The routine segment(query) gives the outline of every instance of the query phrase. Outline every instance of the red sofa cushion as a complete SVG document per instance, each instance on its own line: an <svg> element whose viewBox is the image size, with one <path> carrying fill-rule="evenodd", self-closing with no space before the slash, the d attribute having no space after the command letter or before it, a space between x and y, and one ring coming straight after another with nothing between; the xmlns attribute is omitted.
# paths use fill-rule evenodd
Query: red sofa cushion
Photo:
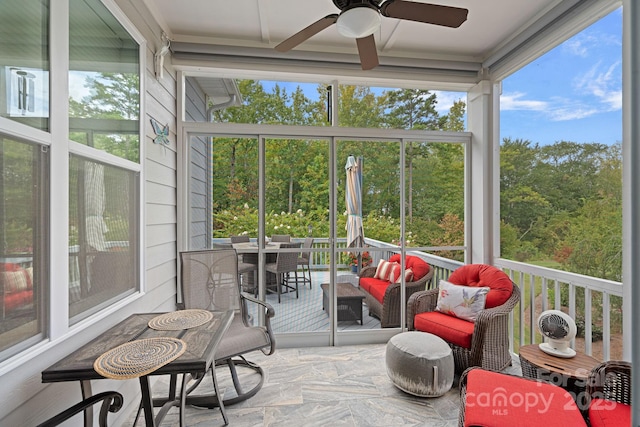
<svg viewBox="0 0 640 427"><path fill-rule="evenodd" d="M603 399L593 399L590 404L589 409L589 418L591 427L608 427L627 426L631 425L631 406L623 403L619 403Z"/></svg>
<svg viewBox="0 0 640 427"><path fill-rule="evenodd" d="M474 323L438 312L426 312L417 314L414 318L414 328L419 331L431 333L440 337L446 341L467 349L471 347L471 342L475 324Z"/></svg>
<svg viewBox="0 0 640 427"><path fill-rule="evenodd" d="M382 304L386 290L390 282L379 279L364 277L360 279L359 284L361 289L365 290L367 292Z"/></svg>
<svg viewBox="0 0 640 427"><path fill-rule="evenodd" d="M416 256L408 255L405 258L405 269L410 268L413 272L413 281L418 281L427 274L430 270L430 265L422 259ZM389 262L401 263L401 258L400 254L395 254L390 257Z"/></svg>
<svg viewBox="0 0 640 427"><path fill-rule="evenodd" d="M571 395L566 390L551 384L535 382L521 378L480 369L474 369L468 372L465 402L465 426L483 426L502 427L525 426L564 427L587 426Z"/></svg>
<svg viewBox="0 0 640 427"><path fill-rule="evenodd" d="M447 280L453 284L477 287L487 287L491 288L486 297L485 308L491 308L499 306L505 303L511 295L513 290L513 284L510 278L501 270L493 266L484 264L469 264L460 267L453 272Z"/></svg>

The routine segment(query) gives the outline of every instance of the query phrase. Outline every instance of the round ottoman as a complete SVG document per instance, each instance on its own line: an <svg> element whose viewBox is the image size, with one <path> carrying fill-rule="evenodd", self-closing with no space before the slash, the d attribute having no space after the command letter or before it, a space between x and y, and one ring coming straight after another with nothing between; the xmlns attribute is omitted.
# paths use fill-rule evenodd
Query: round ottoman
<svg viewBox="0 0 640 427"><path fill-rule="evenodd" d="M414 331L410 331L393 336L389 341L386 347L386 366L388 375L396 387L408 393L422 397L434 397L442 395L451 389L454 377L454 361L452 351L448 344L438 336L429 333Z"/></svg>

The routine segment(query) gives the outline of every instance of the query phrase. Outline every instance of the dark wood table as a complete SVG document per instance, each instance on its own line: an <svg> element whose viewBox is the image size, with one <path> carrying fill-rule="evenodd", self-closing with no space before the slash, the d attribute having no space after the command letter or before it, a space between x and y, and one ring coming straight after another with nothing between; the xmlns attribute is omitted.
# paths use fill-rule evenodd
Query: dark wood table
<svg viewBox="0 0 640 427"><path fill-rule="evenodd" d="M340 321L352 320L359 321L363 325L362 303L365 297L364 293L358 288L349 283L336 283L337 303L337 320ZM323 292L323 308L330 317L330 310L331 304L329 298L329 284L321 284L321 288Z"/></svg>
<svg viewBox="0 0 640 427"><path fill-rule="evenodd" d="M540 350L538 344L533 344L520 347L519 354L523 376L528 378L541 379L551 383L562 387L571 393L579 407L582 409L581 405L585 397L587 381L589 375L592 369L601 363L598 359L581 352L576 352L576 356L572 358L564 358L552 356Z"/></svg>
<svg viewBox="0 0 640 427"><path fill-rule="evenodd" d="M42 382L80 381L83 399L91 396L91 380L105 379L93 369L94 361L104 353L122 344L139 339L159 337L172 337L181 339L186 343L187 349L181 356L147 375L139 377L146 427L153 427L158 425L171 407L180 405L180 418L183 425L185 400L183 394L186 374L205 374L210 368L214 376L214 386L217 396L218 392L214 366L216 349L222 337L231 324L234 312L230 310L223 312L214 312L212 320L200 326L176 331L159 331L148 327L149 320L163 313L134 314L105 332L98 337L67 356L42 372ZM149 383L148 375L166 375L171 374L170 395L165 399L153 399ZM180 397L176 398L176 379L179 374L183 374L183 386ZM85 410L85 426L92 426L93 416L92 410ZM226 425L227 421L222 402L219 398L221 411ZM162 408L155 417L153 411L154 403Z"/></svg>

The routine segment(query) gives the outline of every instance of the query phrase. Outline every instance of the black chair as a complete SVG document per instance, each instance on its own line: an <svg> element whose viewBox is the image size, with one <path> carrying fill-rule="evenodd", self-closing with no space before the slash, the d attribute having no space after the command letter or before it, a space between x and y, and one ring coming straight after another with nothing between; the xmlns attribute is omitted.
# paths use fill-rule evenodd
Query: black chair
<svg viewBox="0 0 640 427"><path fill-rule="evenodd" d="M40 424L36 427L51 427L59 425L96 404L102 401L99 418L99 427L107 427L107 416L109 412L114 413L118 412L121 408L123 404L123 397L120 393L113 391L107 391L89 397Z"/></svg>
<svg viewBox="0 0 640 427"><path fill-rule="evenodd" d="M291 241L291 239L290 235L272 235L271 238L271 242L282 242L287 243Z"/></svg>
<svg viewBox="0 0 640 427"><path fill-rule="evenodd" d="M262 387L264 380L264 373L261 367L247 360L244 355L260 349L266 356L275 352L275 340L270 321L275 312L271 305L242 293L238 277L237 252L233 249L214 249L208 250L181 252L180 257L181 261L182 295L185 309L204 309L214 311L226 311L230 309L236 311L231 325L223 337L216 352L216 366L226 365L229 369L236 393L235 397L225 398L222 403L226 406L245 400L255 395ZM246 392L242 386L237 371L238 367L247 368L260 376L257 384ZM187 397L188 404L210 407L218 406L217 396ZM262 314L257 318L264 318L264 326L253 326L247 308L247 303L256 304ZM188 389L187 394L191 393L198 385L201 379Z"/></svg>

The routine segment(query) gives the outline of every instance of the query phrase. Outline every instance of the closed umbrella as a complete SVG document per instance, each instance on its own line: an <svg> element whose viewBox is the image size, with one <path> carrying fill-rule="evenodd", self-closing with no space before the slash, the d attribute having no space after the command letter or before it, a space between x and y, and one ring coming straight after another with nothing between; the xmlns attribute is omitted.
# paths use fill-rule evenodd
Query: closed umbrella
<svg viewBox="0 0 640 427"><path fill-rule="evenodd" d="M347 233L347 247L362 247L364 244L364 237L362 215L362 180L361 161L356 161L355 157L350 155L347 160L345 167L346 173L346 189L345 193L347 213L346 229ZM361 253L358 253L358 268L360 268Z"/></svg>

